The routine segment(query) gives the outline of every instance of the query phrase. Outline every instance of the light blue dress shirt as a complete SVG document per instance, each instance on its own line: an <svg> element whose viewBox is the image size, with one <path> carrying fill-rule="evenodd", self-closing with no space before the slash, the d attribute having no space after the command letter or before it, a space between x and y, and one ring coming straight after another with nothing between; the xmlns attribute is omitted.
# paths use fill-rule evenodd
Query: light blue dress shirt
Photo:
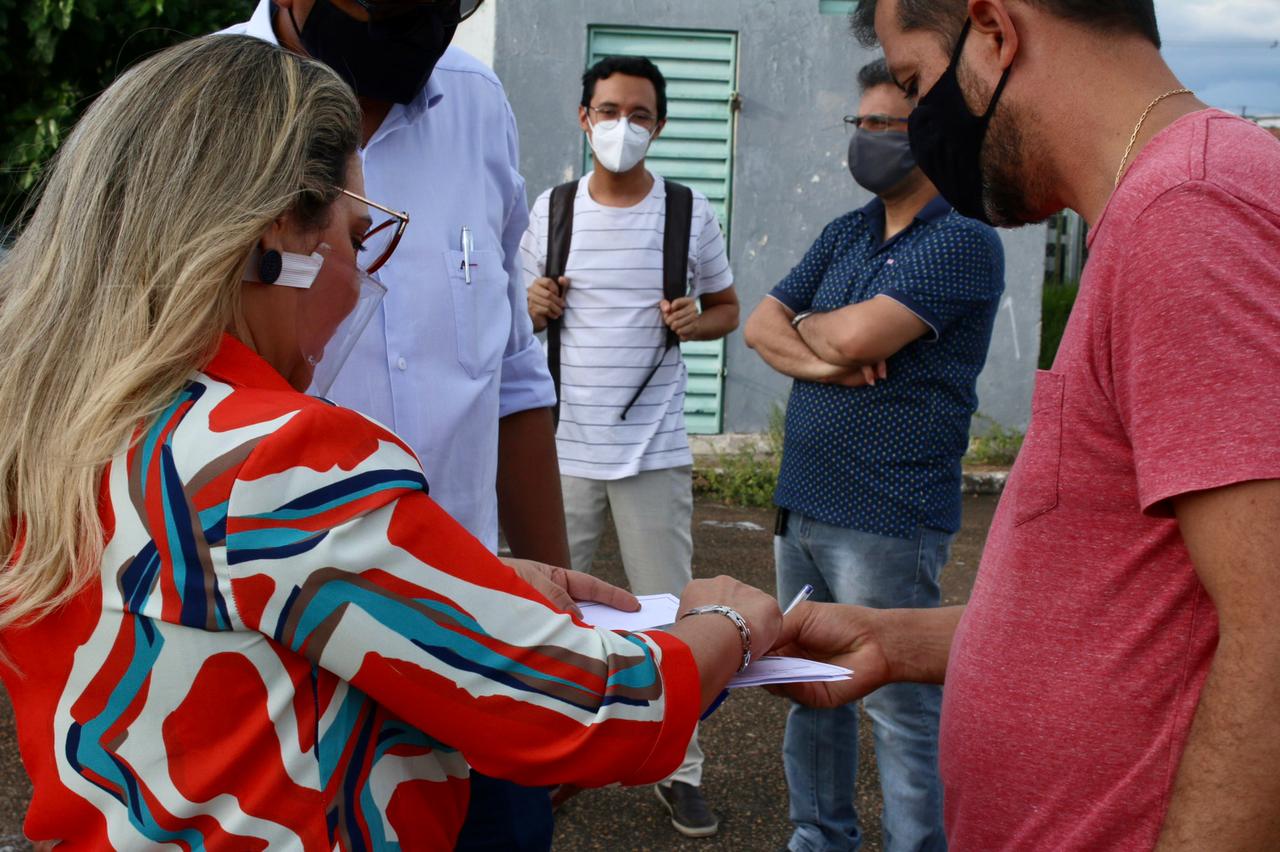
<svg viewBox="0 0 1280 852"><path fill-rule="evenodd" d="M450 47L413 103L394 106L361 154L367 198L408 213L411 221L394 256L377 274L389 292L332 387L331 399L375 418L407 441L422 461L434 500L492 550L496 549L498 529L496 492L498 420L510 414L553 405L555 398L543 348L533 334L518 258L520 241L529 223L525 183L519 172L516 122L500 82L491 70L460 49ZM262 0L248 23L226 30L275 42L268 0ZM469 227L473 245L470 284L462 271L461 230Z"/></svg>

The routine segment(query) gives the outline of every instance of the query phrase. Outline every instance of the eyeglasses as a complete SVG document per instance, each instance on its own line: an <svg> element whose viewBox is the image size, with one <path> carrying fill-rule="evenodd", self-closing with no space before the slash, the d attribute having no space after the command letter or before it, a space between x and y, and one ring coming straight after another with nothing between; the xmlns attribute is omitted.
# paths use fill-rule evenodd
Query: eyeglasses
<svg viewBox="0 0 1280 852"><path fill-rule="evenodd" d="M409 222L409 215L404 212L398 212L343 188L341 193L371 208L387 215L386 219L376 224L361 236L360 256L357 260L357 265L367 274L372 275L388 261L398 245Z"/></svg>
<svg viewBox="0 0 1280 852"><path fill-rule="evenodd" d="M885 132L895 129L904 128L908 122L908 118L892 116L885 114L870 114L863 116L846 115L843 119L844 125L875 132Z"/></svg>
<svg viewBox="0 0 1280 852"><path fill-rule="evenodd" d="M424 8L434 8L445 12L445 24L455 25L473 16L485 0L352 0L367 12L371 20L379 21L411 13Z"/></svg>
<svg viewBox="0 0 1280 852"><path fill-rule="evenodd" d="M594 113L600 122L615 122L623 118L627 119L630 124L648 131L653 130L658 121L657 117L645 110L638 110L626 115L615 106L607 105L602 107L587 107L588 113Z"/></svg>

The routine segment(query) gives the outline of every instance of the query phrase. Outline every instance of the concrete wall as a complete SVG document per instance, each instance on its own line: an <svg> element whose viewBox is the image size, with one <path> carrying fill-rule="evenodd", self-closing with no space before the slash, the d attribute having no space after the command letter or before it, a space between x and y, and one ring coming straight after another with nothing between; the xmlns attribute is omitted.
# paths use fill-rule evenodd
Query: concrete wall
<svg viewBox="0 0 1280 852"><path fill-rule="evenodd" d="M853 182L846 169L847 136L840 118L857 110L856 70L876 55L855 43L842 16L821 15L815 0L487 0L495 15L492 62L506 87L519 124L522 143L522 166L531 200L544 189L580 174L583 140L575 122L588 28L592 24L726 30L739 33L739 89L742 105L737 124L733 190L731 257L745 316L792 267L830 220L871 198ZM1007 289L986 369L979 382L980 412L1005 425L1025 430L1038 351L1041 283L1043 278L1045 235L1043 226L1004 234L1008 272ZM763 431L774 403L784 403L790 384L747 349L739 332L727 340L724 431Z"/></svg>
<svg viewBox="0 0 1280 852"><path fill-rule="evenodd" d="M491 1L482 4L468 20L459 25L452 43L466 51L491 67L493 66L496 41L496 14L497 4Z"/></svg>

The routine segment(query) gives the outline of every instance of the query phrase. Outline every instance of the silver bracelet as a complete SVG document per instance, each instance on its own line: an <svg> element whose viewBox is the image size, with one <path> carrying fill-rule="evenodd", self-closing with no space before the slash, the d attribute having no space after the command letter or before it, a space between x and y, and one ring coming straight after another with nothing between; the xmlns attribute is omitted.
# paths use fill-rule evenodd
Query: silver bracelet
<svg viewBox="0 0 1280 852"><path fill-rule="evenodd" d="M724 615L732 621L739 632L743 649L742 661L738 671L743 671L748 667L751 661L751 632L748 624L741 614L728 606L720 605L708 605L690 609L681 615L680 619L693 615L712 613Z"/></svg>

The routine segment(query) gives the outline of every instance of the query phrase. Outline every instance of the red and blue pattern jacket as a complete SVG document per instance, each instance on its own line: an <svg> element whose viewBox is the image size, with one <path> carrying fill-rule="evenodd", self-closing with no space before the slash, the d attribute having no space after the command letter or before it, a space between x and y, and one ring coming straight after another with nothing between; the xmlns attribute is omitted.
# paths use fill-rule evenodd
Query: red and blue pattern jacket
<svg viewBox="0 0 1280 852"><path fill-rule="evenodd" d="M99 577L57 613L0 635L9 660L2 673L15 706L22 758L35 786L25 828L31 840L61 840L67 849L451 849L466 810L468 767L529 785L651 783L675 771L692 733L698 710L698 672L688 648L668 634L600 631L556 610L433 503L419 461L401 440L364 416L296 392L265 361L228 335L213 360L131 447L115 456L104 475L101 506L108 539Z"/></svg>

